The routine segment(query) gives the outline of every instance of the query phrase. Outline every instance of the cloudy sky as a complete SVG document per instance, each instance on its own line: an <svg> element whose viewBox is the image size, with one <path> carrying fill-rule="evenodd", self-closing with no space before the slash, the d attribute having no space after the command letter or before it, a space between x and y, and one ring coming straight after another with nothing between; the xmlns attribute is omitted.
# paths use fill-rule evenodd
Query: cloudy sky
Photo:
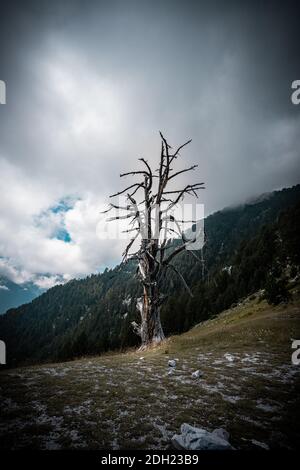
<svg viewBox="0 0 300 470"><path fill-rule="evenodd" d="M293 105L290 98L292 81L300 78L299 43L299 12L293 3L245 2L165 1L100 1L1 1L0 24L0 79L7 83L7 104L0 107L0 274L19 284L30 281L45 289L59 282L101 270L120 261L123 242L98 239L96 227L102 222L99 213L109 194L123 188L118 174L138 167L137 158L142 156L154 164L158 161L160 143L158 130L162 130L174 147L192 137L192 144L182 153L180 166L200 164L196 181L206 181L206 190L200 193L206 214L267 191L293 185L300 181L299 154L300 106Z"/></svg>

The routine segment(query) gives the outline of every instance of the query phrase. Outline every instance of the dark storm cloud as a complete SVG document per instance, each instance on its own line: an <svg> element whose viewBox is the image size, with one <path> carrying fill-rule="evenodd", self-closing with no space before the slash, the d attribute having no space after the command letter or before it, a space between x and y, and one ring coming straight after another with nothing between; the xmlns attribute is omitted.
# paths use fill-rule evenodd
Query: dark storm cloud
<svg viewBox="0 0 300 470"><path fill-rule="evenodd" d="M207 189L201 194L207 213L241 201L256 194L297 183L299 179L299 144L300 108L291 104L291 81L300 78L298 10L295 3L253 2L149 1L74 1L54 1L2 2L0 20L0 78L7 83L7 104L0 107L0 153L2 194L1 215L5 224L0 245L7 260L5 266L22 278L45 272L46 266L51 276L62 275L70 276L88 272L118 259L120 250L94 238L96 220L93 213L109 192L119 188L118 173L136 166L135 159L142 155L155 162L159 149L157 130L161 128L174 146L191 137L193 142L183 155L186 164L197 162ZM74 199L74 209L61 218L49 215L42 228L34 226L33 220L66 196ZM50 243L51 234L64 229L66 224L73 243ZM56 251L61 249L61 263L52 263ZM33 240L25 246L19 240ZM12 232L16 233L15 242L11 241ZM39 257L35 247L40 244Z"/></svg>

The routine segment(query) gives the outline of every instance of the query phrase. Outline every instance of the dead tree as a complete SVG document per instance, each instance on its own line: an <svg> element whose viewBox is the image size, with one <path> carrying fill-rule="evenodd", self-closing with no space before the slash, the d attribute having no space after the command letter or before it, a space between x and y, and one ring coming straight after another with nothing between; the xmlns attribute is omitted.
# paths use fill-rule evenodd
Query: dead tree
<svg viewBox="0 0 300 470"><path fill-rule="evenodd" d="M147 161L143 158L138 159L143 163L143 169L122 174L119 177L136 176L141 179L109 197L114 198L126 194L126 204L122 205L111 203L105 213L114 210L122 211L107 221L125 219L129 219L129 228L125 231L133 234L123 254L123 263L131 259L136 259L138 264L137 272L142 284L143 292L142 296L137 302L137 308L141 317L140 325L133 321L133 327L136 333L141 337L142 349L154 344L161 343L165 338L160 318L160 308L166 297L160 291L161 281L169 270L174 272L181 280L187 290L192 294L182 275L172 263L175 257L188 248L190 244L195 242L195 234L190 239L185 235L184 223L195 223L195 220L177 220L173 214L176 206L187 195L197 196L198 190L203 189L203 182L199 183L189 184L180 189L170 189L170 182L182 174L196 169L197 165L174 172L173 166L180 155L180 151L192 141L189 140L172 152L172 148L160 132L161 142L161 151L159 167L154 173ZM137 252L129 253L140 236L141 240ZM174 235L181 240L173 244ZM141 201L135 196L143 194ZM197 257L193 251L189 251L193 256Z"/></svg>

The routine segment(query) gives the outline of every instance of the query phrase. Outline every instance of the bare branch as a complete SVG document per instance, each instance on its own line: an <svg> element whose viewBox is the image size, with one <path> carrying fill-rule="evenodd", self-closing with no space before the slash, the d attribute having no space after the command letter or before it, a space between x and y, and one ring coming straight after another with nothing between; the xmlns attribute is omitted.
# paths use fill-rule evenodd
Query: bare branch
<svg viewBox="0 0 300 470"><path fill-rule="evenodd" d="M148 163L144 158L140 158L139 160L143 162L146 166L148 170L148 174L151 175L152 175L152 171L151 168Z"/></svg>
<svg viewBox="0 0 300 470"><path fill-rule="evenodd" d="M195 192L200 189L204 189L203 184L205 183L198 183L191 185L187 185L183 190L167 191L162 194L178 194L178 195L174 201L172 201L168 207L168 208L164 210L164 213L168 211L176 205L185 194L191 194L191 191L197 198L197 193Z"/></svg>
<svg viewBox="0 0 300 470"><path fill-rule="evenodd" d="M147 174L145 175L149 174L145 171L131 171L133 172L129 172L121 174L120 173L120 177L122 177L130 175L135 175L142 174L144 175Z"/></svg>
<svg viewBox="0 0 300 470"><path fill-rule="evenodd" d="M138 232L130 241L123 253L122 256L123 256L123 260L127 259L127 255L128 255L130 249L137 238L138 234Z"/></svg>
<svg viewBox="0 0 300 470"><path fill-rule="evenodd" d="M193 191L191 190L206 189L201 185L205 184L203 182L201 183L196 183L192 185L187 185L184 189L180 190L164 191L163 195L167 194L171 194L182 193Z"/></svg>
<svg viewBox="0 0 300 470"><path fill-rule="evenodd" d="M194 251L195 250L187 250L197 261L203 264L204 262L204 260L198 257Z"/></svg>
<svg viewBox="0 0 300 470"><path fill-rule="evenodd" d="M180 146L178 148L172 157L173 158L177 158L177 156L182 148L186 146L193 141L192 140L191 138L190 140L189 140Z"/></svg>
<svg viewBox="0 0 300 470"><path fill-rule="evenodd" d="M122 233L129 233L134 231L138 231L140 229L137 227L133 227L135 228L124 230L123 229Z"/></svg>
<svg viewBox="0 0 300 470"><path fill-rule="evenodd" d="M136 215L136 214L134 211L133 213L127 214L126 215L110 217L111 218L106 219L107 221L107 222L115 220L125 219L130 218Z"/></svg>
<svg viewBox="0 0 300 470"><path fill-rule="evenodd" d="M134 187L144 187L144 183L136 183L134 184L133 184L121 191L109 196L110 198L120 195L124 193L130 189Z"/></svg>
<svg viewBox="0 0 300 470"><path fill-rule="evenodd" d="M180 253L185 250L188 245L195 242L196 240L196 236L194 239L190 240L189 240L185 243L184 243L175 249L168 257L168 258L162 263L166 265L169 264L172 259Z"/></svg>
<svg viewBox="0 0 300 470"><path fill-rule="evenodd" d="M190 289L181 273L172 265L170 264L166 267L170 268L178 275L187 291L191 297L194 297Z"/></svg>
<svg viewBox="0 0 300 470"><path fill-rule="evenodd" d="M165 148L167 149L171 148L169 149L173 148L168 144L166 139L164 137L161 131L159 131L159 133L163 142L164 142Z"/></svg>
<svg viewBox="0 0 300 470"><path fill-rule="evenodd" d="M133 196L138 190L138 189L142 188L146 188L145 187L143 183L139 184L138 184L135 190L133 192L132 191L130 195Z"/></svg>
<svg viewBox="0 0 300 470"><path fill-rule="evenodd" d="M99 212L103 214L107 213L113 209L122 210L131 210L132 208L132 206L131 205L123 206L118 206L114 204L110 203L109 206L110 207L106 210L101 212Z"/></svg>
<svg viewBox="0 0 300 470"><path fill-rule="evenodd" d="M183 173L193 170L198 167L197 163L196 165L194 165L188 168L177 172L171 176L169 177L169 181L173 178Z"/></svg>

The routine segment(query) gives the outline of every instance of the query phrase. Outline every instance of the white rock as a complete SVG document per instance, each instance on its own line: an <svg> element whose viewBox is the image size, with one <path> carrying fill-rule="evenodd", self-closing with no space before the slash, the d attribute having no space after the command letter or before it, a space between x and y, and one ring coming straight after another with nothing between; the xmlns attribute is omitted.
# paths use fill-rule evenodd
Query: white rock
<svg viewBox="0 0 300 470"><path fill-rule="evenodd" d="M170 370L169 368L168 375L173 375L175 372L175 368L171 368Z"/></svg>
<svg viewBox="0 0 300 470"><path fill-rule="evenodd" d="M176 360L169 360L168 362L168 366L171 367L176 367Z"/></svg>
<svg viewBox="0 0 300 470"><path fill-rule="evenodd" d="M254 439L253 438L251 442L255 445L260 447L266 450L269 450L269 446L266 444L262 442L258 441Z"/></svg>
<svg viewBox="0 0 300 470"><path fill-rule="evenodd" d="M229 362L233 362L234 360L234 356L228 353L225 353L224 356Z"/></svg>
<svg viewBox="0 0 300 470"><path fill-rule="evenodd" d="M203 375L203 374L200 370L196 370L196 371L192 373L192 377L196 379L202 377Z"/></svg>
<svg viewBox="0 0 300 470"><path fill-rule="evenodd" d="M229 433L224 429L223 428L220 428L216 429L211 433L217 436L226 441L229 441L229 437L230 437Z"/></svg>
<svg viewBox="0 0 300 470"><path fill-rule="evenodd" d="M214 430L218 433L210 432L206 431L205 429L193 427L186 423L181 425L181 434L172 436L171 441L175 448L181 450L183 449L188 450L232 450L234 449L229 443L226 439L220 437L218 434L220 430Z"/></svg>

